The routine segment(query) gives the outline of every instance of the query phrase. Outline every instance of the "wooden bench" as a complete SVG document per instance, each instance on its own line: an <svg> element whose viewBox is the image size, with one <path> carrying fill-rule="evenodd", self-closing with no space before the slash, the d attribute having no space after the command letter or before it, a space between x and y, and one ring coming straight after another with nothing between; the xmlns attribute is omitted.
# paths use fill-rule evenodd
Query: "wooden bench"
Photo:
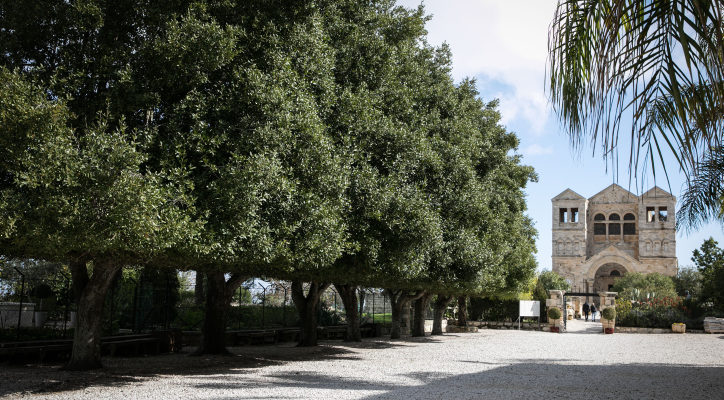
<svg viewBox="0 0 724 400"><path fill-rule="evenodd" d="M300 332L300 328L282 328L276 330L276 342L295 342L299 340Z"/></svg>
<svg viewBox="0 0 724 400"><path fill-rule="evenodd" d="M0 360L16 361L35 360L42 363L49 355L57 356L62 355L69 355L72 350L72 341L71 343L55 344L25 345L21 345L17 346L0 348Z"/></svg>
<svg viewBox="0 0 724 400"><path fill-rule="evenodd" d="M275 330L244 330L242 331L233 331L231 332L233 339L233 345L238 345L242 344L246 345L261 344L276 344L277 338Z"/></svg>
<svg viewBox="0 0 724 400"><path fill-rule="evenodd" d="M43 340L16 342L8 342L0 343L0 360L35 360L41 362L51 356L58 358L68 358L72 350L73 341L69 339L56 339L52 340ZM101 340L101 353L109 356L126 355L159 354L161 340L153 334L133 334L131 335L120 335L104 337Z"/></svg>
<svg viewBox="0 0 724 400"><path fill-rule="evenodd" d="M347 326L346 325L342 326L335 326L321 327L318 331L319 336L324 339L344 339L346 335L347 330Z"/></svg>
<svg viewBox="0 0 724 400"><path fill-rule="evenodd" d="M5 348L19 347L42 346L54 345L63 344L72 344L72 339L50 339L48 340L20 341L21 342L8 342L0 343L0 349Z"/></svg>
<svg viewBox="0 0 724 400"><path fill-rule="evenodd" d="M159 354L160 352L159 346L160 342L158 338L152 337L144 337L140 338L135 338L127 340L115 340L107 342L102 342L102 348L108 348L108 354L113 357L121 354L126 356L151 355Z"/></svg>

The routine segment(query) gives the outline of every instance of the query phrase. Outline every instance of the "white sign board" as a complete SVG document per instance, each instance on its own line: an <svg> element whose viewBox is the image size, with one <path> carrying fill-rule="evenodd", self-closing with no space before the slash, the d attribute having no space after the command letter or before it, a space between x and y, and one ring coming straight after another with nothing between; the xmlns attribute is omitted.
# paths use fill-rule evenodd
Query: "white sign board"
<svg viewBox="0 0 724 400"><path fill-rule="evenodd" d="M540 301L534 301L520 300L519 305L519 317L540 317Z"/></svg>

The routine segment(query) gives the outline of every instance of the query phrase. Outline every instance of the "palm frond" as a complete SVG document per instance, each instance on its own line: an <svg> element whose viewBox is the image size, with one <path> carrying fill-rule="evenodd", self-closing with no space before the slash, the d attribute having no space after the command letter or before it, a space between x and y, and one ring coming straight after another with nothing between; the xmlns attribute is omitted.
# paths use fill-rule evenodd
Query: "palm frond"
<svg viewBox="0 0 724 400"><path fill-rule="evenodd" d="M665 151L673 153L680 167L688 177L695 176L704 156L721 145L724 125L724 31L722 27L723 0L560 0L549 33L549 61L547 71L548 91L555 110L561 119L574 147L579 149L587 138L595 148L600 147L605 158L617 153L620 132L631 120L629 170L633 177L648 164L655 165L649 157L655 157L663 163Z"/></svg>
<svg viewBox="0 0 724 400"><path fill-rule="evenodd" d="M680 208L677 214L677 226L692 230L709 221L715 221L724 222L724 215L721 210L724 205L724 148L716 147L707 153L692 175L680 199Z"/></svg>

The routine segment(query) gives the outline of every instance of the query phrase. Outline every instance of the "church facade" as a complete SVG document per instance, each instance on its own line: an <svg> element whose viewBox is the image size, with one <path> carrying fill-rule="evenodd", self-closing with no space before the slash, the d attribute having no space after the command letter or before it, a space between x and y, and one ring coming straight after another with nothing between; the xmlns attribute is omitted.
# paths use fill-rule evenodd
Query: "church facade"
<svg viewBox="0 0 724 400"><path fill-rule="evenodd" d="M617 184L613 184L602 191L587 199L568 188L552 199L552 269L570 282L572 292L596 293L609 290L617 278L629 272L648 273L656 272L674 277L679 269L676 254L675 217L676 197L656 186L640 196L635 195Z"/></svg>

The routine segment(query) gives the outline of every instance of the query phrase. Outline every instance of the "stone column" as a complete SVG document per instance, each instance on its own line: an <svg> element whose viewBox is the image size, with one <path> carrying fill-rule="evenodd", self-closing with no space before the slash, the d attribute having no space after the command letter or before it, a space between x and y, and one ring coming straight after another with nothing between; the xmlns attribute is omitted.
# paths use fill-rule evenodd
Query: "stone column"
<svg viewBox="0 0 724 400"><path fill-rule="evenodd" d="M617 296L617 292L599 292L600 302L600 310L598 311L602 311L606 308L612 307L615 308L615 297Z"/></svg>
<svg viewBox="0 0 724 400"><path fill-rule="evenodd" d="M593 293L594 287L593 289L594 283L594 279L586 279L585 282L585 292L589 293ZM586 298L585 301L586 303L587 301L590 305L593 301L593 299Z"/></svg>
<svg viewBox="0 0 724 400"><path fill-rule="evenodd" d="M561 318L556 321L555 325L551 324L551 322L549 319L549 325L558 327L560 332L564 332L564 318L566 318L566 313L565 306L563 303L563 299L564 291L560 290L549 290L549 299L546 300L546 306L549 308L553 307L558 308L561 312Z"/></svg>

